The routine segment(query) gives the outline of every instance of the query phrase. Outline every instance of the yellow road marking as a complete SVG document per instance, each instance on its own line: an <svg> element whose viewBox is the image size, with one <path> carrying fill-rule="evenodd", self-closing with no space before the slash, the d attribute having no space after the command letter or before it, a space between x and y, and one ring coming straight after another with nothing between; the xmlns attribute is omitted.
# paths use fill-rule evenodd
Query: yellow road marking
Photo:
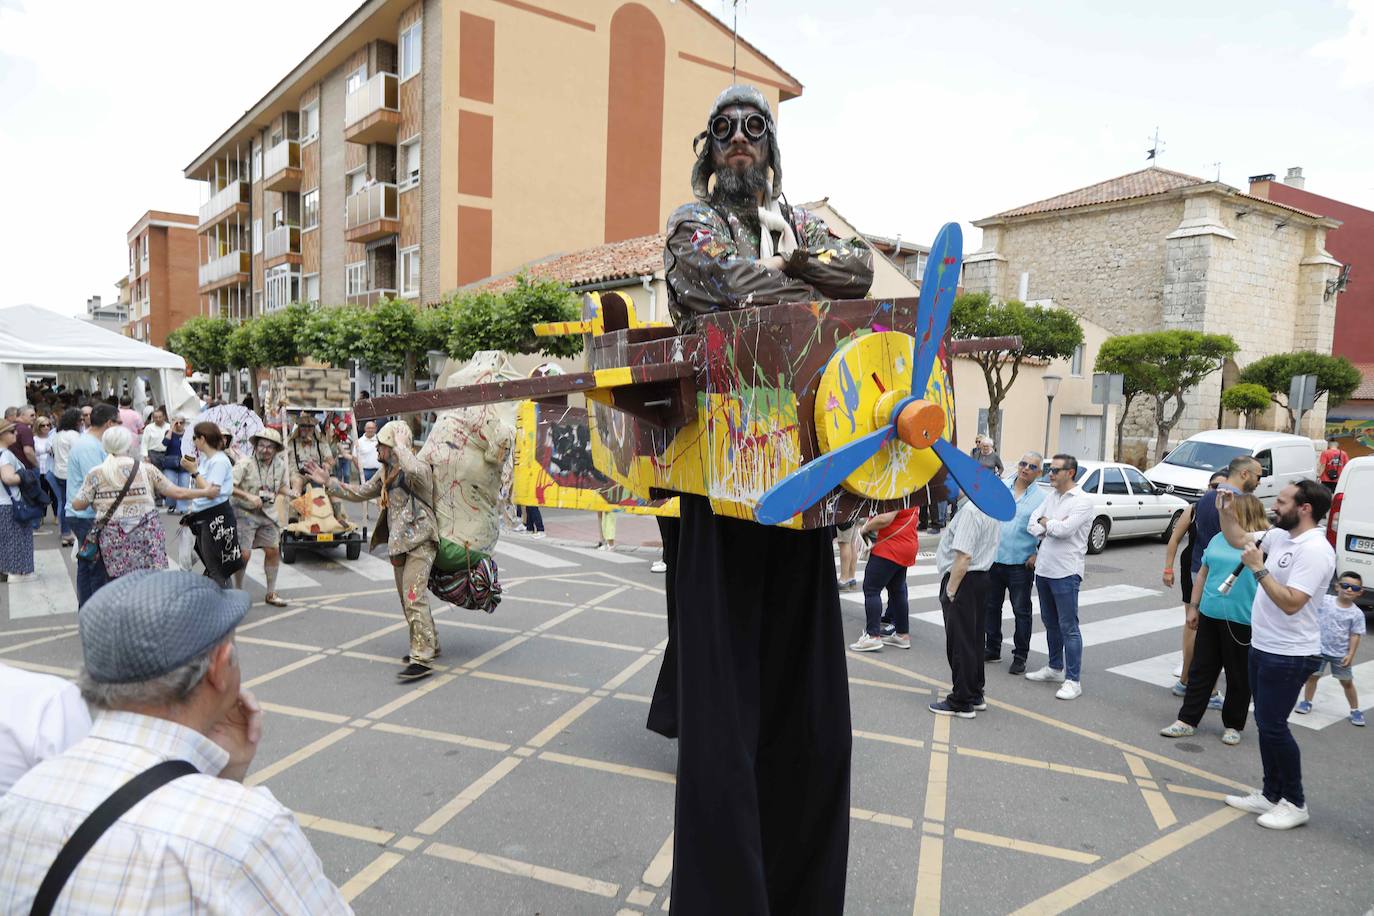
<svg viewBox="0 0 1374 916"><path fill-rule="evenodd" d="M76 630L79 628L75 625L56 625L54 626L36 627L12 630L8 630L0 633L0 638L4 638L35 633L50 633L59 631Z"/></svg>
<svg viewBox="0 0 1374 916"><path fill-rule="evenodd" d="M1130 782L1124 775L1055 763L1024 757L980 750L961 746L956 749L958 754L997 762L1048 770L1055 772L1123 784Z"/></svg>
<svg viewBox="0 0 1374 916"><path fill-rule="evenodd" d="M504 873L533 879L549 884L612 899L619 895L619 885L580 875L441 843L433 843L425 850L424 854Z"/></svg>
<svg viewBox="0 0 1374 916"><path fill-rule="evenodd" d="M383 852L338 889L344 900L351 903L355 898L370 887L405 857L395 852Z"/></svg>
<svg viewBox="0 0 1374 916"><path fill-rule="evenodd" d="M952 717L942 716L936 716L934 724L932 742L950 743L950 738L952 721Z"/></svg>
<svg viewBox="0 0 1374 916"><path fill-rule="evenodd" d="M649 655L644 655L632 662L600 687L606 690L615 690L619 688L641 670L653 661L655 656Z"/></svg>
<svg viewBox="0 0 1374 916"><path fill-rule="evenodd" d="M652 904L656 895L652 892L638 887L627 895L627 903L637 906L648 906Z"/></svg>
<svg viewBox="0 0 1374 916"><path fill-rule="evenodd" d="M335 724L341 724L349 720L348 716L318 711L282 704L263 702L259 703L264 711L301 718L305 718Z"/></svg>
<svg viewBox="0 0 1374 916"><path fill-rule="evenodd" d="M1230 808L1222 808L1212 814L1185 826L1085 875L1015 911L1014 916L1049 916L1063 912L1082 903L1093 896L1232 822L1247 815L1244 811Z"/></svg>
<svg viewBox="0 0 1374 916"><path fill-rule="evenodd" d="M301 606L273 615L260 619L248 624L242 625L236 628L238 633L246 632L268 624L300 614L311 609L309 606Z"/></svg>
<svg viewBox="0 0 1374 916"><path fill-rule="evenodd" d="M408 852L413 851L421 846L424 841L417 837L411 836L407 836L398 840L393 844L395 848Z"/></svg>
<svg viewBox="0 0 1374 916"><path fill-rule="evenodd" d="M13 667L36 672L56 675L73 679L78 675L78 670L13 659L7 659L4 663Z"/></svg>
<svg viewBox="0 0 1374 916"><path fill-rule="evenodd" d="M323 652L325 647L247 636L236 636L236 641L245 644L258 645L307 652Z"/></svg>
<svg viewBox="0 0 1374 916"><path fill-rule="evenodd" d="M948 768L948 754L933 751L930 760L924 811L924 818L932 820L945 821Z"/></svg>
<svg viewBox="0 0 1374 916"><path fill-rule="evenodd" d="M400 664L399 656L360 652L355 650L351 650L340 652L336 650L326 650L335 652L343 657L392 665ZM431 661L431 665L436 671L443 672L451 670L450 666L441 664L436 661Z"/></svg>
<svg viewBox="0 0 1374 916"><path fill-rule="evenodd" d="M645 647L579 637L547 633L539 633L542 638L549 639L601 648L640 653L645 651Z"/></svg>
<svg viewBox="0 0 1374 916"><path fill-rule="evenodd" d="M1099 860L1100 856L1060 847L959 828L953 831L954 838L971 842L1083 864L1091 864Z"/></svg>
<svg viewBox="0 0 1374 916"><path fill-rule="evenodd" d="M354 732L352 728L342 727L305 746L256 772L249 774L243 781L243 785L254 786L259 785L341 740Z"/></svg>
<svg viewBox="0 0 1374 916"><path fill-rule="evenodd" d="M673 839L674 835L671 831L644 872L641 879L645 883L657 887L662 887L671 873L673 857Z"/></svg>
<svg viewBox="0 0 1374 916"><path fill-rule="evenodd" d="M368 827L296 811L294 816L303 828L378 844L386 844L397 834L377 828Z"/></svg>
<svg viewBox="0 0 1374 916"><path fill-rule="evenodd" d="M918 749L924 747L924 742L920 740L907 738L899 736L858 730L853 730L852 736L875 741L895 744Z"/></svg>
<svg viewBox="0 0 1374 916"><path fill-rule="evenodd" d="M364 717L372 719L382 719L406 705L455 680L459 675L451 673L446 673L433 676L416 687L387 703L365 714Z"/></svg>
<svg viewBox="0 0 1374 916"><path fill-rule="evenodd" d="M661 620L666 620L666 613L659 613L607 607L598 607L594 609L603 612Z"/></svg>
<svg viewBox="0 0 1374 916"><path fill-rule="evenodd" d="M644 591L655 593L661 595L666 595L665 589L634 581L607 571L597 571L597 575L604 579L620 583L629 588Z"/></svg>
<svg viewBox="0 0 1374 916"><path fill-rule="evenodd" d="M540 748L588 710L600 701L594 697L585 697L532 738L524 743L529 746Z"/></svg>
<svg viewBox="0 0 1374 916"><path fill-rule="evenodd" d="M506 652L527 641L530 637L521 635L512 638L472 660L465 663L462 667L469 669L477 668L494 658Z"/></svg>
<svg viewBox="0 0 1374 916"><path fill-rule="evenodd" d="M74 629L69 631L59 633L0 648L0 655L47 643L77 635L78 631Z"/></svg>
<svg viewBox="0 0 1374 916"><path fill-rule="evenodd" d="M452 627L509 634L522 632L516 628L485 624L474 623L443 618L436 618L434 623Z"/></svg>
<svg viewBox="0 0 1374 916"><path fill-rule="evenodd" d="M551 762L569 765L668 784L675 784L675 777L673 773L654 770L548 751L544 751L538 756Z"/></svg>
<svg viewBox="0 0 1374 916"><path fill-rule="evenodd" d="M436 812L416 827L414 832L428 835L432 835L478 798L488 789L519 765L522 759L515 757L505 757Z"/></svg>
<svg viewBox="0 0 1374 916"><path fill-rule="evenodd" d="M613 698L647 704L652 704L652 697L641 695L625 693L614 693Z"/></svg>
<svg viewBox="0 0 1374 916"><path fill-rule="evenodd" d="M322 605L320 609L328 610L336 612L393 620L396 616L394 612L385 612L331 605Z"/></svg>
<svg viewBox="0 0 1374 916"><path fill-rule="evenodd" d="M1226 793L1204 790L1181 785L1169 784L1167 788L1172 792L1179 794L1196 797L1219 801L1223 801L1226 797Z"/></svg>
<svg viewBox="0 0 1374 916"><path fill-rule="evenodd" d="M914 821L910 818L898 815L882 813L856 807L851 807L850 812L851 819L864 821L908 829L914 829Z"/></svg>
<svg viewBox="0 0 1374 916"><path fill-rule="evenodd" d="M1169 805L1164 795L1157 790L1141 788L1141 793L1153 819L1158 829L1165 829L1176 824L1178 820Z"/></svg>
<svg viewBox="0 0 1374 916"><path fill-rule="evenodd" d="M1151 779L1151 774L1144 762L1139 756L1129 753L1122 753L1125 759L1132 776L1138 778Z"/></svg>
<svg viewBox="0 0 1374 916"><path fill-rule="evenodd" d="M505 743L440 731L383 722L376 722L371 726L375 730L395 734L428 739L478 749L504 753L510 751L510 745Z"/></svg>
<svg viewBox="0 0 1374 916"><path fill-rule="evenodd" d="M578 686L497 673L478 671L473 671L468 674L472 677L552 690L581 694L585 694L589 692L588 688Z"/></svg>
<svg viewBox="0 0 1374 916"><path fill-rule="evenodd" d="M409 624L402 620L377 629L354 639L338 644L337 648L344 650L351 650L360 645L401 629L407 628Z"/></svg>
<svg viewBox="0 0 1374 916"><path fill-rule="evenodd" d="M326 658L324 654L315 654L297 660L272 671L265 673L242 683L243 687L252 688Z"/></svg>
<svg viewBox="0 0 1374 916"><path fill-rule="evenodd" d="M873 687L915 694L929 695L930 691L924 688L913 687L908 685L901 685L861 678L849 677L848 682L854 685Z"/></svg>
<svg viewBox="0 0 1374 916"><path fill-rule="evenodd" d="M930 835L922 835L917 866L916 891L913 908L913 916L938 916L940 911L943 839Z"/></svg>

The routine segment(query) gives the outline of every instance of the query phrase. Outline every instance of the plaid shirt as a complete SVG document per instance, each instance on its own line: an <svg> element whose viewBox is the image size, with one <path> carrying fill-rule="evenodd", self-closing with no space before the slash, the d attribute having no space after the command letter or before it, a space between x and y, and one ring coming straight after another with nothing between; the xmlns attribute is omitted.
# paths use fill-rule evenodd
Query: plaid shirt
<svg viewBox="0 0 1374 916"><path fill-rule="evenodd" d="M129 811L103 835L72 874L53 911L60 914L287 913L312 914L351 913L351 909L323 873L321 863L290 811L263 788L251 788L216 776L227 763L228 753L200 733L167 720L124 712L101 713L88 736L60 755L43 762L22 777L0 803L0 913L27 913L42 881L62 846L94 809L131 778L160 761L186 759L201 772L169 782Z"/></svg>

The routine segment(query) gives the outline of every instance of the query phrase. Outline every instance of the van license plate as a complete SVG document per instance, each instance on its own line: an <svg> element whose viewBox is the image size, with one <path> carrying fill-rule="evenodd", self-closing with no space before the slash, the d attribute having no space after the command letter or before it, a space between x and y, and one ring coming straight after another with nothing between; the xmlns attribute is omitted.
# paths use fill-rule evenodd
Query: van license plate
<svg viewBox="0 0 1374 916"><path fill-rule="evenodd" d="M1365 553L1374 554L1374 538L1352 536L1348 536L1347 545L1347 549L1351 551Z"/></svg>

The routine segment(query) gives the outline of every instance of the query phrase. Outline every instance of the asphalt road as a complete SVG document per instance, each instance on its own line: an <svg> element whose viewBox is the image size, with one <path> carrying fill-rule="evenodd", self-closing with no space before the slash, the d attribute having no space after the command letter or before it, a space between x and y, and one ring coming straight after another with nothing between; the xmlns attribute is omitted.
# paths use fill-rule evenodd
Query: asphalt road
<svg viewBox="0 0 1374 916"><path fill-rule="evenodd" d="M249 778L296 810L327 871L361 912L548 913L658 912L668 901L675 745L642 727L665 638L661 576L648 571L655 549L629 546L609 556L574 540L507 535L499 555L506 598L493 616L451 608L437 613L445 671L414 686L393 680L407 637L384 559L301 558L281 584L291 608L254 607L239 636L245 678L269 708L265 737ZM1115 543L1088 563L1082 616L1086 641L1082 699L1058 702L1053 687L1007 676L1005 662L987 670L989 710L974 720L938 719L924 708L949 678L929 556L911 571L913 649L849 656L854 734L848 913L1274 912L1366 913L1374 904L1374 777L1369 730L1351 727L1323 692L1319 710L1297 727L1312 822L1290 833L1270 833L1222 804L1219 796L1258 784L1261 770L1252 727L1237 748L1221 745L1219 714L1209 712L1196 738L1173 742L1156 735L1178 712L1167 687L1179 641L1180 599L1160 585L1161 544ZM0 660L69 676L80 662L74 614L43 611L0 588ZM47 528L39 537L50 579L69 569ZM841 601L850 641L862 628L861 599ZM550 530L580 531L580 516L550 512ZM1366 684L1374 663L1356 658Z"/></svg>

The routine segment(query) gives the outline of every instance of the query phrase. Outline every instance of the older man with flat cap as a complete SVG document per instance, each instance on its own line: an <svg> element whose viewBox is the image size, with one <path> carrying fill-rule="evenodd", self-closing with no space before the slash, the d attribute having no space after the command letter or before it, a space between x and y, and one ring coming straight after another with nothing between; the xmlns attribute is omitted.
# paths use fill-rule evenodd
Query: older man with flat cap
<svg viewBox="0 0 1374 916"><path fill-rule="evenodd" d="M330 914L352 911L323 873L320 861L292 814L265 789L241 785L261 737L261 708L241 683L234 632L249 606L248 596L187 571L141 571L117 579L97 592L83 607L79 622L84 660L78 686L98 715L87 737L24 774L0 803L0 913L129 913L162 912Z"/></svg>

